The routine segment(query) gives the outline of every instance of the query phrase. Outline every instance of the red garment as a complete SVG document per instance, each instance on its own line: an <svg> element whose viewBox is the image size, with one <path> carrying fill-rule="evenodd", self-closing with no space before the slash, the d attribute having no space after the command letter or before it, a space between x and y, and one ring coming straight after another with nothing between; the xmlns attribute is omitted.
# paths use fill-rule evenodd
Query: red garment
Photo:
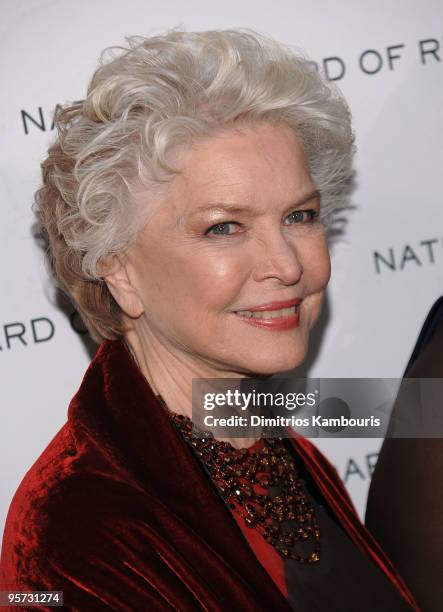
<svg viewBox="0 0 443 612"><path fill-rule="evenodd" d="M223 612L227 610L288 612L292 608L251 550L226 506L121 341L105 341L101 345L68 409L68 420L24 477L11 503L6 522L0 565L0 590L64 590L64 609L91 612L95 610L166 610ZM408 589L378 545L362 524L335 469L310 441L296 435L291 441L343 528L358 547L375 561L414 609L418 610Z"/></svg>
<svg viewBox="0 0 443 612"><path fill-rule="evenodd" d="M281 556L277 553L275 548L265 540L263 536L255 529L248 527L242 517L234 510L232 514L243 534L259 560L285 597L287 598L288 594L285 578L285 573L284 562ZM247 449L250 453L259 451L257 450L263 446L263 440L259 439L251 446ZM253 483L253 488L256 494L268 495L268 491L257 483Z"/></svg>

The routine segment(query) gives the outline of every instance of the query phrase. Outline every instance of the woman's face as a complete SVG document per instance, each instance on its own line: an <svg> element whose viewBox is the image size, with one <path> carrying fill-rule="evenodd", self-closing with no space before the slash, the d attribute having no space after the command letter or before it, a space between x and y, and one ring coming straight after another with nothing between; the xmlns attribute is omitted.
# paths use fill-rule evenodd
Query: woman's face
<svg viewBox="0 0 443 612"><path fill-rule="evenodd" d="M139 309L133 322L144 334L180 356L203 362L219 373L271 374L292 369L302 362L307 352L309 332L318 316L330 274L330 257L323 227L317 218L321 204L302 148L289 126L260 122L199 141L193 146L176 150L174 157L182 172L171 184L166 195L155 204L148 222L128 253L127 272L138 298ZM293 314L270 320L269 313L262 322L236 314L261 305L294 299L301 301Z"/></svg>

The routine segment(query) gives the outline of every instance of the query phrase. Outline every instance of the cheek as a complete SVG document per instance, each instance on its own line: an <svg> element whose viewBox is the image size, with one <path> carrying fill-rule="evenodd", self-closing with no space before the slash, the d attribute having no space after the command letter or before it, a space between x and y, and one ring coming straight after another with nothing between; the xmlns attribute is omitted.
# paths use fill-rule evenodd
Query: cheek
<svg viewBox="0 0 443 612"><path fill-rule="evenodd" d="M324 257L322 257L321 265L320 266L321 270L320 274L322 278L325 289L331 277L331 263L329 251L327 245L325 247Z"/></svg>
<svg viewBox="0 0 443 612"><path fill-rule="evenodd" d="M157 308L163 308L167 297L174 306L174 312L181 315L188 315L191 309L195 312L217 312L226 309L235 304L236 297L243 282L244 266L232 249L223 248L207 250L203 247L199 248L194 247L166 253L159 260L165 264L161 266L156 265L152 272L156 279L156 293L155 300ZM153 304L147 295L148 303Z"/></svg>
<svg viewBox="0 0 443 612"><path fill-rule="evenodd" d="M243 277L245 269L241 259L232 249L221 248L215 252L208 253L202 252L197 257L192 259L189 269L190 271L188 288L192 293L191 297L198 302L201 309L220 311L234 305L240 289L244 281Z"/></svg>
<svg viewBox="0 0 443 612"><path fill-rule="evenodd" d="M311 292L321 291L325 289L329 281L331 274L331 263L328 245L326 238L323 234L312 238L299 248L299 255L304 271L306 286Z"/></svg>

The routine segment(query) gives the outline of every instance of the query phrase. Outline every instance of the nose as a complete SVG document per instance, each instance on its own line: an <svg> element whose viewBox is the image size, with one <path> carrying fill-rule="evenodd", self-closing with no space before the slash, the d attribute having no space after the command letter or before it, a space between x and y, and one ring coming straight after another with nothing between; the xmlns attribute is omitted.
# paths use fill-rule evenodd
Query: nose
<svg viewBox="0 0 443 612"><path fill-rule="evenodd" d="M253 279L258 282L265 280L267 278L275 278L285 285L297 284L300 280L304 272L296 246L293 242L288 242L280 232L278 232L272 236L268 236L265 242L262 242L263 248L261 248L253 272Z"/></svg>

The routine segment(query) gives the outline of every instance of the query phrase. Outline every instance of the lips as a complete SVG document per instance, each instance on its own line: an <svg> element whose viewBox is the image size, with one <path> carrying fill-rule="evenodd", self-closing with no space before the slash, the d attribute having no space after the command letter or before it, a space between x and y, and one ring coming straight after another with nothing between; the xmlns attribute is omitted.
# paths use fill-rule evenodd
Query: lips
<svg viewBox="0 0 443 612"><path fill-rule="evenodd" d="M236 311L234 314L246 323L258 327L270 330L285 330L294 328L299 325L299 309L298 307L302 300L299 298L295 298L288 300L268 303L253 307L249 309ZM274 315L270 314L277 311L282 311Z"/></svg>
<svg viewBox="0 0 443 612"><path fill-rule="evenodd" d="M300 298L293 298L288 300L280 301L275 301L260 305L238 309L236 312L249 311L253 312L266 311L281 310L279 309L289 308L293 306L297 306L301 303L302 299Z"/></svg>

